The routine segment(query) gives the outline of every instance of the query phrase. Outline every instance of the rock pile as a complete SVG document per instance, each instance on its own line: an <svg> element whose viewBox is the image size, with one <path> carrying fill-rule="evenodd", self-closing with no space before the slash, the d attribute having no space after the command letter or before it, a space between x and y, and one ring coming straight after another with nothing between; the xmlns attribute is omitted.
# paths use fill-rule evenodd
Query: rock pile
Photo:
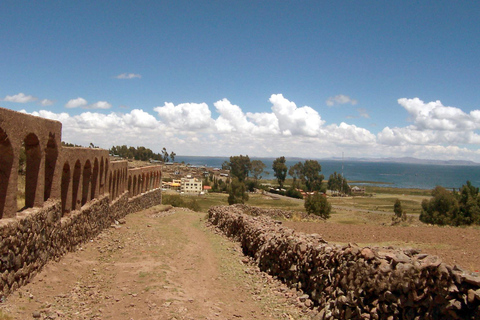
<svg viewBox="0 0 480 320"><path fill-rule="evenodd" d="M290 219L296 216L302 219L317 220L322 220L318 216L307 214L309 213L299 211L297 212L286 210L279 209L275 208L261 208L247 205L243 204L235 204L234 207L241 209L243 213L253 216L258 216L263 215L278 219Z"/></svg>
<svg viewBox="0 0 480 320"><path fill-rule="evenodd" d="M277 277L289 285L303 291L314 302L314 307L319 309L320 319L412 319L480 319L480 278L468 275L458 268L445 265L438 257L422 254L416 250L397 250L389 248L362 248L352 244L341 246L327 243L318 235L309 235L296 232L267 217L259 215L254 217L245 214L240 206L216 206L209 209L209 221L227 235L240 242L244 253L254 258L261 270ZM256 208L256 212L260 213L261 209Z"/></svg>

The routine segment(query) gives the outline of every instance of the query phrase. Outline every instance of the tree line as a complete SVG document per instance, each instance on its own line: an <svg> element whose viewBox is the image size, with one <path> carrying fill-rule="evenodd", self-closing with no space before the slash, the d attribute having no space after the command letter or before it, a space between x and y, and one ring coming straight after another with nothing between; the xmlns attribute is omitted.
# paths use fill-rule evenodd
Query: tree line
<svg viewBox="0 0 480 320"><path fill-rule="evenodd" d="M170 161L174 162L176 156L175 152L168 153L165 147L162 149L161 153L155 153L150 149L143 146L135 147L132 146L128 147L125 145L120 146L113 146L109 150L110 154L117 155L123 158L129 159L133 159L143 161L147 161L151 159L166 162Z"/></svg>
<svg viewBox="0 0 480 320"><path fill-rule="evenodd" d="M456 191L451 192L440 186L437 186L432 192L432 198L429 200L423 200L422 205L422 210L419 218L422 222L441 225L451 225L455 226L466 225L480 225L480 203L479 188L472 185L470 181L467 181L465 185L462 186L458 192Z"/></svg>
<svg viewBox="0 0 480 320"><path fill-rule="evenodd" d="M292 197L304 198L299 189L315 193L306 197L305 206L307 212L319 215L324 218L328 218L330 213L331 207L326 198L323 194L327 189L349 193L350 189L346 179L340 174L335 173L330 176L327 184L323 184L324 176L321 172L321 165L315 160L306 160L303 162L299 162L289 168L286 164L286 158L283 156L274 159L272 166L273 173L281 190L283 188L288 174L293 178L293 182L285 192L281 194ZM248 195L247 191L252 191L256 188L259 188L259 181L265 171L266 165L260 160L255 160L251 161L248 155L230 156L229 161L225 161L222 165L222 169L226 170L230 170L231 179L229 185L225 187L229 194L228 200L228 204L243 203L248 200Z"/></svg>

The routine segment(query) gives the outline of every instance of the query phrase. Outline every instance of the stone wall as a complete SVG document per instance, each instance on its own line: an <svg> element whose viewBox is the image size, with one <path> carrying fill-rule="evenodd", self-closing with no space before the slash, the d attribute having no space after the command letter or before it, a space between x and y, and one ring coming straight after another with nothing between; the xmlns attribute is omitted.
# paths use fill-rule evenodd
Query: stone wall
<svg viewBox="0 0 480 320"><path fill-rule="evenodd" d="M61 142L62 123L0 108L0 296L9 294L13 290L24 284L39 271L48 260L56 259L97 234L113 222L129 213L147 208L161 203L161 166L152 166L140 168L128 168L128 161L110 161L108 151L96 148L62 147ZM19 160L24 149L26 157L25 188L25 208L18 208L17 199L19 194L18 185Z"/></svg>
<svg viewBox="0 0 480 320"><path fill-rule="evenodd" d="M261 270L277 277L289 285L305 292L320 311L319 315L320 319L419 319L480 319L480 278L471 276L456 268L443 264L438 257L422 254L415 250L398 250L383 248L363 248L353 245L342 246L329 244L319 236L298 233L265 216L254 217L244 214L242 206L217 206L209 209L209 221L227 235L240 242L245 254L254 257Z"/></svg>

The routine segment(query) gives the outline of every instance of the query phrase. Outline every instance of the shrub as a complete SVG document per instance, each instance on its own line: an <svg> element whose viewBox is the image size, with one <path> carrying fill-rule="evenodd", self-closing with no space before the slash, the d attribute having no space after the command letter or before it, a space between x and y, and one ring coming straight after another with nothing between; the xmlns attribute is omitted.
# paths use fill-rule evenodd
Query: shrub
<svg viewBox="0 0 480 320"><path fill-rule="evenodd" d="M330 203L328 203L326 196L322 194L318 193L314 193L313 195L309 195L306 199L305 202L305 206L304 204L306 210L309 214L313 214L319 216L324 219L328 219L330 217L331 207Z"/></svg>
<svg viewBox="0 0 480 320"><path fill-rule="evenodd" d="M168 204L173 206L174 207L182 207L190 209L197 212L201 210L200 206L196 200L196 199L189 197L190 198L185 198L179 195L163 195L162 198L162 204Z"/></svg>

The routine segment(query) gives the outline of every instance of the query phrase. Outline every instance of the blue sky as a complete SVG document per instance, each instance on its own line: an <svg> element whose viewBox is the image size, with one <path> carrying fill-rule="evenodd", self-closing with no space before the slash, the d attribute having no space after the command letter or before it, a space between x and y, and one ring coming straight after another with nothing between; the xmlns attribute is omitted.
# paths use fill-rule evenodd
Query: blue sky
<svg viewBox="0 0 480 320"><path fill-rule="evenodd" d="M412 156L420 158L480 160L480 89L480 3L473 1L397 1L97 1L7 1L0 2L0 106L62 121L64 141L87 145L91 142L109 149L113 144L144 145L158 152L163 147L183 155L205 155L296 156L315 158L336 156L367 157Z"/></svg>

